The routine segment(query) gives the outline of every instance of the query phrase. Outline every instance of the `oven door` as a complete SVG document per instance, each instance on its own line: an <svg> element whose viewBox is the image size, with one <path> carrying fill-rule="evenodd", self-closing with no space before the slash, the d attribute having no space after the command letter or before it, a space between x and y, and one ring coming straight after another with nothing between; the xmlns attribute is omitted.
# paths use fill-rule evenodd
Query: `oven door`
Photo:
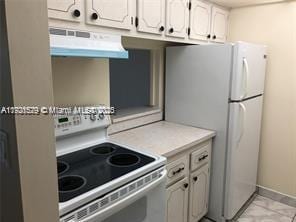
<svg viewBox="0 0 296 222"><path fill-rule="evenodd" d="M82 222L165 222L165 209L166 191L165 193L166 185L166 174L168 173L164 170L161 177L156 180L152 183L122 200L110 206L104 210L97 213L81 221Z"/></svg>

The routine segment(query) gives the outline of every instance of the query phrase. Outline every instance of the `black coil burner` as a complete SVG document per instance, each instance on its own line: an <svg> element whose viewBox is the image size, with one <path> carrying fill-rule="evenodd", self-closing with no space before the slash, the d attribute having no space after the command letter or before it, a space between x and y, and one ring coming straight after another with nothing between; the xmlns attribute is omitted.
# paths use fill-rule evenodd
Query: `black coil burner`
<svg viewBox="0 0 296 222"><path fill-rule="evenodd" d="M86 179L84 177L78 176L74 176L69 175L71 176L66 176L60 177L58 182L59 188L59 192L71 192L79 189L83 187L86 183Z"/></svg>
<svg viewBox="0 0 296 222"><path fill-rule="evenodd" d="M137 164L140 160L140 159L137 155L133 154L130 154L126 153L124 154L119 154L111 156L108 160L108 162L112 165L116 166L125 167L131 166Z"/></svg>
<svg viewBox="0 0 296 222"><path fill-rule="evenodd" d="M59 179L59 201L64 202L68 201L78 196L90 191L116 179L121 177L149 164L155 160L154 158L112 143L106 142L72 152L58 157L57 160L58 163L57 168Z"/></svg>
<svg viewBox="0 0 296 222"><path fill-rule="evenodd" d="M110 146L99 146L97 147L96 147L92 149L91 150L90 152L95 155L107 155L113 153L116 149L114 147Z"/></svg>
<svg viewBox="0 0 296 222"><path fill-rule="evenodd" d="M65 172L69 169L69 165L67 163L63 162L57 162L57 166L58 174L61 174Z"/></svg>

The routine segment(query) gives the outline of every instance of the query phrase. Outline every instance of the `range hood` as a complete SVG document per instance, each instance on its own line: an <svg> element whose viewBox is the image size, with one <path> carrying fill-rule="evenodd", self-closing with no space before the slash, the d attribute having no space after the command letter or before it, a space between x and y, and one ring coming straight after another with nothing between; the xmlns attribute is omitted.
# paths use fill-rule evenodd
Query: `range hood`
<svg viewBox="0 0 296 222"><path fill-rule="evenodd" d="M128 59L128 52L123 47L121 43L121 36L117 35L104 34L74 30L59 28L49 28L50 40L50 52L51 56L70 57L78 57L101 58L115 58Z"/></svg>

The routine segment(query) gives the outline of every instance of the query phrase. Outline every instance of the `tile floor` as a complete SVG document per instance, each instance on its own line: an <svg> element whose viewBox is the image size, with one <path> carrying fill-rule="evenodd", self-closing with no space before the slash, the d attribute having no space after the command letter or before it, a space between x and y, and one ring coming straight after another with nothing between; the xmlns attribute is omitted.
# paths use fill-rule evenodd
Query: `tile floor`
<svg viewBox="0 0 296 222"><path fill-rule="evenodd" d="M267 198L261 196L257 196L251 204L241 216L237 221L240 222L296 222L296 208L277 202Z"/></svg>

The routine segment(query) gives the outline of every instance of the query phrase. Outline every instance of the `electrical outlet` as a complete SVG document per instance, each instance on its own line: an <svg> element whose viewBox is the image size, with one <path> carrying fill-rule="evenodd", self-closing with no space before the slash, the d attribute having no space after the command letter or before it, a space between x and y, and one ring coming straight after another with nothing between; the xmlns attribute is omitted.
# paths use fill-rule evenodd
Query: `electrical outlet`
<svg viewBox="0 0 296 222"><path fill-rule="evenodd" d="M8 138L7 133L2 130L0 130L0 164L3 165L3 166L8 168L9 167L9 163L8 146Z"/></svg>

